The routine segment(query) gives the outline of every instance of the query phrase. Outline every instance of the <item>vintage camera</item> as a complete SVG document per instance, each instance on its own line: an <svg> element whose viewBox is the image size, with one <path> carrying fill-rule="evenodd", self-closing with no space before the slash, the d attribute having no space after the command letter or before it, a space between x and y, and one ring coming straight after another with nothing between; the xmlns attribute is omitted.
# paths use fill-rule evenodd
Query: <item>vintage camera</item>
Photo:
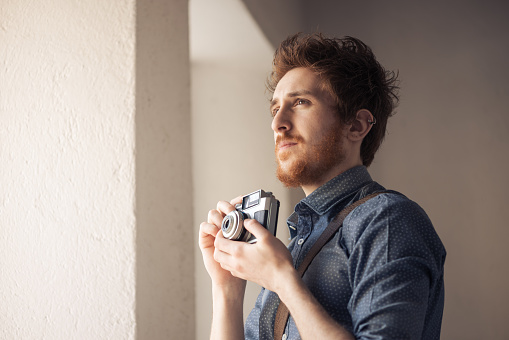
<svg viewBox="0 0 509 340"><path fill-rule="evenodd" d="M242 203L235 206L236 210L231 212L224 217L221 228L225 238L233 240L237 240L252 243L256 242L256 238L248 231L244 227L243 219L254 219L275 236L276 234L279 208L280 202L275 198L271 192L267 192L259 190L242 197Z"/></svg>

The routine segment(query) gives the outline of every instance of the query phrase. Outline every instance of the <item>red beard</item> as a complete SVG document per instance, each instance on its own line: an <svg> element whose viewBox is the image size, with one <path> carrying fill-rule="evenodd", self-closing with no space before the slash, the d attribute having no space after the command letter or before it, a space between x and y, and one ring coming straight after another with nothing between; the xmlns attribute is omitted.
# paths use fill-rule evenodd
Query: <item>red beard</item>
<svg viewBox="0 0 509 340"><path fill-rule="evenodd" d="M275 151L278 165L276 174L278 179L287 187L297 187L316 183L323 179L329 170L343 161L345 157L343 151L341 135L341 123L336 123L323 135L321 140L316 144L311 146L307 145L302 137L297 135L284 134L277 137ZM299 158L288 164L285 164L285 170L281 162L287 161L291 156L292 150L279 154L279 143L282 141L287 141L298 142L297 146L302 154Z"/></svg>

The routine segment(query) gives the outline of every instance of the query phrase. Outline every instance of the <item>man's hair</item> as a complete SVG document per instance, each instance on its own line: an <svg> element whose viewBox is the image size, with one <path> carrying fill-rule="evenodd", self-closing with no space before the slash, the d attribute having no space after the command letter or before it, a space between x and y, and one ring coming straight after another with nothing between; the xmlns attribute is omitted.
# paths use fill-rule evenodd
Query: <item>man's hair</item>
<svg viewBox="0 0 509 340"><path fill-rule="evenodd" d="M325 89L334 97L341 122L349 125L355 120L357 112L362 109L368 109L375 118L376 123L364 139L361 146L361 156L364 166L370 165L385 136L387 121L392 114L398 102L397 73L385 70L376 59L371 49L361 41L353 37L337 38L327 38L318 33L306 35L300 33L289 37L280 44L274 55L272 72L267 83L268 89L273 93L280 79L289 71L298 67L307 67L323 78Z"/></svg>

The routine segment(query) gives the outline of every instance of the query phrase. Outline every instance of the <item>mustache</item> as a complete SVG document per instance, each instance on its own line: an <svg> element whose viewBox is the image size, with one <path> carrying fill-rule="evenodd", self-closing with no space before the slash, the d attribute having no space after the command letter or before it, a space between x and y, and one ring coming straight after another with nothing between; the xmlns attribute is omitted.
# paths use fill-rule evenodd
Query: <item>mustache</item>
<svg viewBox="0 0 509 340"><path fill-rule="evenodd" d="M276 146L279 146L281 142L302 142L304 141L303 137L302 137L299 135L281 134L276 137Z"/></svg>

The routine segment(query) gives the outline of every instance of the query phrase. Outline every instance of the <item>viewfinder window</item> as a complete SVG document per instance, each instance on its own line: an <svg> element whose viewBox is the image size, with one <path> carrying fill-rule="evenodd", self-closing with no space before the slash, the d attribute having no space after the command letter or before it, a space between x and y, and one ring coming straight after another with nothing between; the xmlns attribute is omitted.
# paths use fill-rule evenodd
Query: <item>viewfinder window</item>
<svg viewBox="0 0 509 340"><path fill-rule="evenodd" d="M254 193L244 197L243 200L243 209L247 209L258 204L259 204L260 196L260 191L258 191Z"/></svg>

